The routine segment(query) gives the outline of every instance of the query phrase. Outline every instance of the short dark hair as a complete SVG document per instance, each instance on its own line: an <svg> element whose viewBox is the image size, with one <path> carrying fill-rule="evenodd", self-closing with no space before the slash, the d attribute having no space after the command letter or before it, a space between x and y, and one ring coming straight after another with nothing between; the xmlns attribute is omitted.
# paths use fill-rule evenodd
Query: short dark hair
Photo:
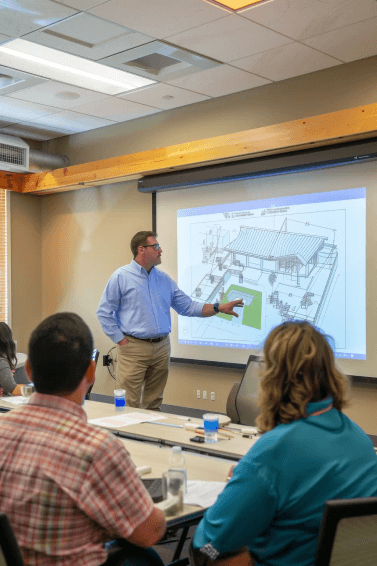
<svg viewBox="0 0 377 566"><path fill-rule="evenodd" d="M16 352L16 348L15 343L12 336L12 332L9 326L4 322L0 322L0 357L6 358L12 371L16 368L17 361Z"/></svg>
<svg viewBox="0 0 377 566"><path fill-rule="evenodd" d="M157 238L157 233L153 231L141 231L137 233L136 233L133 237L130 244L131 249L134 259L138 254L138 250L139 246L147 245L148 243L148 237L152 237Z"/></svg>
<svg viewBox="0 0 377 566"><path fill-rule="evenodd" d="M50 316L40 323L30 336L28 354L34 384L37 392L47 394L70 393L76 390L83 378L90 364L93 348L93 340L91 332L88 326L76 313L62 312Z"/></svg>

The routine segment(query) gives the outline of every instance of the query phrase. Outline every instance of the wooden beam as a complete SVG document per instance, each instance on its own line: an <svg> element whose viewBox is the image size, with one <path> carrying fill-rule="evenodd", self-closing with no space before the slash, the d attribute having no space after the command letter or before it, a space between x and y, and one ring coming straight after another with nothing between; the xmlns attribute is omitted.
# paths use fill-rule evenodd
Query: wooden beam
<svg viewBox="0 0 377 566"><path fill-rule="evenodd" d="M24 186L26 182L26 178L30 176L28 174L24 174L2 171L0 171L0 189L4 189L9 190L16 192L22 192Z"/></svg>
<svg viewBox="0 0 377 566"><path fill-rule="evenodd" d="M98 161L28 176L23 186L22 193L47 194L54 192L64 191L140 178L147 175L235 160L281 153L367 138L377 134L377 103L364 106L265 127L176 145Z"/></svg>

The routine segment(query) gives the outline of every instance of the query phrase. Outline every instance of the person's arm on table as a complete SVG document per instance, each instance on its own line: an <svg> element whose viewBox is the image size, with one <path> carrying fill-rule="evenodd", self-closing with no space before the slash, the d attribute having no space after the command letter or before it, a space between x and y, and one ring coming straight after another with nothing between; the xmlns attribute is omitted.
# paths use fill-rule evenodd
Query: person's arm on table
<svg viewBox="0 0 377 566"><path fill-rule="evenodd" d="M241 460L238 465L234 468L232 477L227 484L224 490L219 496L215 504L207 510L194 535L193 544L194 553L199 556L199 552L209 559L214 561L215 566L222 563L217 561L223 554L232 553L242 553L245 546L251 547L255 540L270 524L275 514L277 503L277 496L274 488L274 484L265 466L254 464ZM204 560L204 564L212 564L209 560Z"/></svg>
<svg viewBox="0 0 377 566"><path fill-rule="evenodd" d="M154 504L136 471L128 452L122 443L114 437L106 434L99 448L83 486L80 504L81 509L108 533L109 539L124 539L137 546L148 548L157 542L164 534L166 530L166 522L163 514Z"/></svg>
<svg viewBox="0 0 377 566"><path fill-rule="evenodd" d="M115 322L114 315L118 308L122 297L117 274L115 273L110 278L102 295L96 314L98 319L105 334L115 343L122 345L127 344L128 342L127 338L125 338L123 333Z"/></svg>
<svg viewBox="0 0 377 566"><path fill-rule="evenodd" d="M154 507L151 514L143 523L139 525L129 537L127 537L127 541L135 545L143 548L147 548L155 544L164 536L167 527L165 518L163 513L159 508Z"/></svg>
<svg viewBox="0 0 377 566"><path fill-rule="evenodd" d="M14 375L7 362L7 365L3 364L5 365L0 369L0 386L3 390L3 394L8 395L21 396L21 390L22 384L16 384L13 376Z"/></svg>

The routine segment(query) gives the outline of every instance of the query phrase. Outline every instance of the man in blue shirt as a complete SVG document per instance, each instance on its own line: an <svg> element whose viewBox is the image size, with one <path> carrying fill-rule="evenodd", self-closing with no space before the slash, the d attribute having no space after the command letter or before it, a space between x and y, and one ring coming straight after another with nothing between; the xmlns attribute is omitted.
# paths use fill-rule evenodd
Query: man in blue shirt
<svg viewBox="0 0 377 566"><path fill-rule="evenodd" d="M155 267L161 263L162 250L157 241L155 232L143 231L136 234L131 241L131 248L134 258L131 263L116 270L108 281L97 310L97 317L104 331L117 345L117 381L127 392L127 406L158 410L161 404L168 375L170 352L169 334L171 330L170 307L180 315L194 317L206 317L213 316L219 312L239 317L232 309L236 306L244 306L240 299L224 304L204 304L194 301L182 291L171 278Z"/></svg>

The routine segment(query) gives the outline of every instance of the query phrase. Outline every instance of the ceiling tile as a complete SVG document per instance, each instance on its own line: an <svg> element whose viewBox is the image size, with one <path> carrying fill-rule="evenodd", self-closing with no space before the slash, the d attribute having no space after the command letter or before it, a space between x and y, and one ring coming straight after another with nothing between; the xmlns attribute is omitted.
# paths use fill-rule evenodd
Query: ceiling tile
<svg viewBox="0 0 377 566"><path fill-rule="evenodd" d="M226 95L236 92L253 88L269 83L270 81L248 73L244 71L227 65L223 65L191 76L171 81L175 86L188 89L208 96L215 97Z"/></svg>
<svg viewBox="0 0 377 566"><path fill-rule="evenodd" d="M209 99L210 97L166 84L160 83L123 95L119 97L129 100L164 110L187 105Z"/></svg>
<svg viewBox="0 0 377 566"><path fill-rule="evenodd" d="M232 62L232 65L257 75L265 77L273 81L278 81L309 73L334 66L339 65L340 61L313 49L299 43L294 43L273 49L248 57Z"/></svg>
<svg viewBox="0 0 377 566"><path fill-rule="evenodd" d="M60 4L62 4L69 7L74 8L80 11L85 11L104 3L108 1L106 0L58 0Z"/></svg>
<svg viewBox="0 0 377 566"><path fill-rule="evenodd" d="M4 127L0 129L0 133L4 134L21 137L27 139L32 139L38 141L46 141L57 138L72 134L75 132L68 131L48 129L42 127L36 124L27 123L25 124L15 124L8 127ZM1 121L0 126L1 128Z"/></svg>
<svg viewBox="0 0 377 566"><path fill-rule="evenodd" d="M70 109L80 105L98 101L109 98L108 95L53 81L48 81L43 84L23 90L19 92L10 95L9 97L32 102L38 102L53 107L63 109Z"/></svg>
<svg viewBox="0 0 377 566"><path fill-rule="evenodd" d="M364 21L305 40L304 43L345 62L349 62L376 55L377 53L377 18Z"/></svg>
<svg viewBox="0 0 377 566"><path fill-rule="evenodd" d="M314 36L366 19L377 16L377 2L373 0L280 0L258 5L239 14L243 17L270 28L292 38L300 40Z"/></svg>
<svg viewBox="0 0 377 566"><path fill-rule="evenodd" d="M2 30L6 30L6 34L12 37L18 37L31 32L42 27L44 27L76 13L76 10L47 0L7 0L6 2L0 1L0 18Z"/></svg>
<svg viewBox="0 0 377 566"><path fill-rule="evenodd" d="M9 95L9 94L20 90L26 88L45 82L46 80L40 77L32 75L6 67L0 65L0 95Z"/></svg>
<svg viewBox="0 0 377 566"><path fill-rule="evenodd" d="M0 116L4 117L12 122L19 123L25 121L33 121L47 115L56 113L57 109L51 107L13 99L3 95L0 99Z"/></svg>
<svg viewBox="0 0 377 566"><path fill-rule="evenodd" d="M153 38L109 21L86 13L80 13L45 28L32 33L27 36L27 40L93 60L97 60L134 47L153 41Z"/></svg>
<svg viewBox="0 0 377 566"><path fill-rule="evenodd" d="M163 38L227 16L227 12L216 6L200 0L165 0L159 2L152 0L111 0L107 3L92 9L90 13L133 29L159 39Z"/></svg>
<svg viewBox="0 0 377 566"><path fill-rule="evenodd" d="M228 62L292 42L292 40L285 37L268 29L236 15L231 15L216 21L206 24L194 29L169 37L169 42L176 44L224 62Z"/></svg>
<svg viewBox="0 0 377 566"><path fill-rule="evenodd" d="M80 113L107 119L116 122L121 122L158 112L158 109L149 107L141 104L118 98L113 98L102 101L76 107L75 111Z"/></svg>
<svg viewBox="0 0 377 566"><path fill-rule="evenodd" d="M64 130L75 132L79 132L86 131L110 125L114 123L114 121L112 121L85 115L70 111L65 111L57 114L46 116L32 122L36 124L46 126L51 129Z"/></svg>
<svg viewBox="0 0 377 566"><path fill-rule="evenodd" d="M0 44L4 43L5 42L10 40L11 38L8 36L1 34L0 35Z"/></svg>

